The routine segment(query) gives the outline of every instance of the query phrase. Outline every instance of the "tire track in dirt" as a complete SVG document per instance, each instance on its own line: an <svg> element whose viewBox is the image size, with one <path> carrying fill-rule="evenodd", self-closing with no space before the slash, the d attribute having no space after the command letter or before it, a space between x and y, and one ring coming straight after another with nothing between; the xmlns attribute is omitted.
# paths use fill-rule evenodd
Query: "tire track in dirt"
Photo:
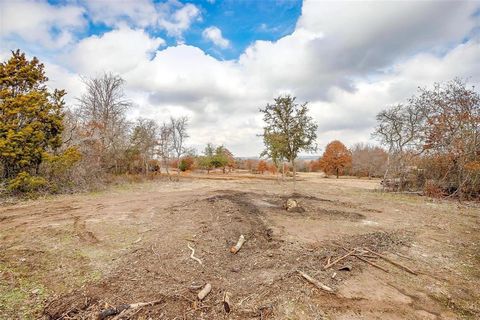
<svg viewBox="0 0 480 320"><path fill-rule="evenodd" d="M82 241L93 244L99 243L99 242L98 238L94 235L94 233L86 229L86 220L81 218L77 216L78 217L74 217L74 221L73 225L74 231L76 234Z"/></svg>

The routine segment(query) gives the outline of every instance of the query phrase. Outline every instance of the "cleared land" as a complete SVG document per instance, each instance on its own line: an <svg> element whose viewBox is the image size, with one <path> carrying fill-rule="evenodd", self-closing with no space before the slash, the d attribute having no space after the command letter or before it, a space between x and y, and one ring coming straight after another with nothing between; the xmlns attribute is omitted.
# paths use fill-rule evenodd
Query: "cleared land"
<svg viewBox="0 0 480 320"><path fill-rule="evenodd" d="M297 193L293 194L291 184L245 176L215 175L185 178L178 182L163 181L123 186L102 193L62 196L10 205L3 204L0 211L0 319L94 319L102 311L132 303L156 301L155 305L132 309L105 319L218 319L476 319L480 318L480 209L476 204L434 200L413 195L387 194L376 191L379 180L325 179L313 174L304 174L297 185ZM368 248L415 271L414 275L370 253L363 253L365 258L387 272L351 255L324 271L323 266L354 249ZM333 294L318 289L300 276L298 269L335 290ZM283 207L285 200L292 197L298 200L305 212L287 212ZM199 287L210 282L213 290L202 302L196 301ZM231 312L226 316L222 302L225 290L231 294ZM229 248L236 243L241 233L247 241L236 255ZM202 264L190 257L191 246ZM337 270L348 266L351 271Z"/></svg>

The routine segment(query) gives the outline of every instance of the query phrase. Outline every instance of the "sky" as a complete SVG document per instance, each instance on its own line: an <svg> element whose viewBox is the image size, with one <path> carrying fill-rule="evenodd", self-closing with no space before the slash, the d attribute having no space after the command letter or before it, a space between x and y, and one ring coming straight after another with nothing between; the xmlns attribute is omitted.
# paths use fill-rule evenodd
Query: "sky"
<svg viewBox="0 0 480 320"><path fill-rule="evenodd" d="M120 75L126 82L125 92L133 104L128 115L132 120L138 117L151 118L161 123L170 117L189 116L189 144L200 151L207 142L226 145L236 156L257 156L263 148L261 136L263 123L259 109L281 94L295 95L298 102L308 102L310 114L318 124L319 154L328 142L337 138L349 146L359 142L370 142L376 114L391 105L405 101L420 87L430 87L435 83L460 77L478 88L480 83L480 1L358 1L238 0L168 1L136 0L0 0L0 61L8 59L11 50L20 49L30 57L37 56L45 65L50 87L67 90L66 102L70 108L76 107L76 100L84 91L83 79L109 72Z"/></svg>

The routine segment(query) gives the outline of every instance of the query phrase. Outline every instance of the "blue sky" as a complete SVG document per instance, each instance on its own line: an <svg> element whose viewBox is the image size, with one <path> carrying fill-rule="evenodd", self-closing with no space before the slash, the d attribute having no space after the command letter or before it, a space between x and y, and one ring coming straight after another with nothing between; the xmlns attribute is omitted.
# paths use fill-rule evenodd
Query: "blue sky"
<svg viewBox="0 0 480 320"><path fill-rule="evenodd" d="M182 35L185 43L196 46L219 59L236 59L252 43L257 40L275 41L294 31L296 23L301 13L302 1L298 0L199 0L195 1L185 1L184 4L192 4L199 8L201 17L197 22ZM203 30L211 26L215 26L221 29L223 37L230 42L229 48L219 48L206 39L202 35ZM100 35L113 29L112 27L101 22L92 21L87 14L88 27L77 35L81 37L93 35ZM151 35L163 38L168 46L174 45L179 41L175 37L169 36L165 30L152 27L145 28ZM65 5L70 1L48 0L50 4L58 6ZM154 0L154 4L162 4L161 0ZM52 33L59 32L53 28ZM115 0L111 0L114 4Z"/></svg>
<svg viewBox="0 0 480 320"><path fill-rule="evenodd" d="M129 118L133 120L137 117L151 118L160 123L172 116L189 116L189 144L200 151L207 142L226 145L236 156L255 156L262 150L261 132L263 123L258 110L280 94L293 94L299 102L308 101L311 114L318 124L318 144L322 147L335 138L349 145L359 142L370 142L376 114L390 105L404 101L414 94L418 86L425 86L459 77L467 79L470 84L480 87L480 1L381 1L377 2L304 0L209 0L199 1L163 0L0 0L0 60L8 59L11 50L20 49L44 62L51 87L65 89L68 108L77 108L76 99L84 90L83 79L109 72L117 74L125 80L125 94L135 105L129 112Z"/></svg>
<svg viewBox="0 0 480 320"><path fill-rule="evenodd" d="M185 34L186 42L190 43L219 58L230 59L235 59L252 43L256 40L265 40L274 41L294 31L297 20L300 15L302 2L297 0L258 1L252 0L227 0L223 1L217 1L212 4L207 1L192 1L202 8L203 17L203 21L197 24ZM219 27L222 31L223 36L231 42L231 47L223 50L220 50L201 37L203 29L212 25ZM175 41L170 39L169 43L171 44Z"/></svg>

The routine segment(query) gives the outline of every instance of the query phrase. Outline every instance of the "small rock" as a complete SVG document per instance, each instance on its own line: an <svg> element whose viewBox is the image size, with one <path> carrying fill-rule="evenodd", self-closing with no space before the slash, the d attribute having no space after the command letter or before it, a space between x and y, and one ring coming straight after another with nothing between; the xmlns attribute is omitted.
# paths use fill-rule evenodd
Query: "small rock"
<svg viewBox="0 0 480 320"><path fill-rule="evenodd" d="M236 273L240 272L240 268L238 267L233 267L232 266L231 271Z"/></svg>
<svg viewBox="0 0 480 320"><path fill-rule="evenodd" d="M37 288L37 289L32 290L31 293L36 295L36 294L40 293L40 289Z"/></svg>

